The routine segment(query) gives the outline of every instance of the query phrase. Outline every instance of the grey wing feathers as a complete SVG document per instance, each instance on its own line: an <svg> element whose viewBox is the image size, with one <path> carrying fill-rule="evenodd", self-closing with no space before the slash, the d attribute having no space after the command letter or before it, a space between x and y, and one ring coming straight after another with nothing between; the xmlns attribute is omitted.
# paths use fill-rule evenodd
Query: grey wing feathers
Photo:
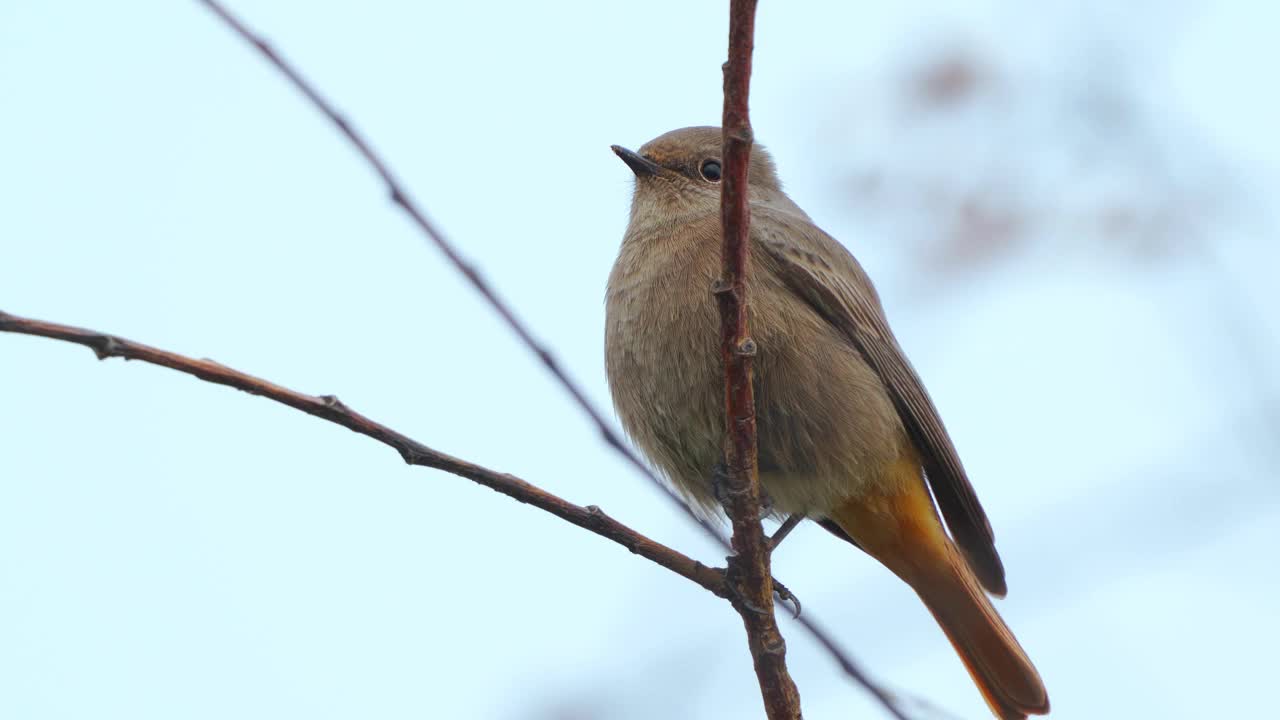
<svg viewBox="0 0 1280 720"><path fill-rule="evenodd" d="M752 234L777 267L787 285L849 339L884 382L901 419L924 459L926 477L950 532L983 586L991 593L1002 597L1007 591L1003 566L994 545L993 531L933 403L888 326L878 296L862 268L846 249L816 226L787 215L783 223L767 222L773 211L755 206L752 213L764 222L752 223ZM780 236L779 224L786 228L786 240Z"/></svg>

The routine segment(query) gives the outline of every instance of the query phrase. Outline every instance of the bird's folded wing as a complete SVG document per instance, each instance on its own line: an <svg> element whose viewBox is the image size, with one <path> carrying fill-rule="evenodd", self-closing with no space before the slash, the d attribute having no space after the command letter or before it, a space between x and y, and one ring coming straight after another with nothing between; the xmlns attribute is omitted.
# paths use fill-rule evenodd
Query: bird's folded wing
<svg viewBox="0 0 1280 720"><path fill-rule="evenodd" d="M983 586L990 592L1001 597L1006 593L1004 570L994 544L993 531L933 403L890 330L874 287L855 258L840 244L815 225L792 215L753 205L752 236L764 256L755 261L773 264L786 284L828 322L837 328L857 349L883 381L903 423L924 459L926 477L950 532Z"/></svg>

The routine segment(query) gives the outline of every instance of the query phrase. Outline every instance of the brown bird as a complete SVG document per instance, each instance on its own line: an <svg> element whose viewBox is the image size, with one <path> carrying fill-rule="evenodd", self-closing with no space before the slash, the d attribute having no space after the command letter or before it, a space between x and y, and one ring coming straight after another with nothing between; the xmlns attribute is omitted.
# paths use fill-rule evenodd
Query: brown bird
<svg viewBox="0 0 1280 720"><path fill-rule="evenodd" d="M1050 701L1036 669L987 598L1006 594L1005 574L987 518L934 405L892 333L873 285L855 258L784 194L770 155L757 144L749 168L751 258L747 276L751 334L759 346L755 369L760 481L777 514L802 514L873 556L914 589L946 633L996 716L1005 720L1047 713ZM724 407L717 311L710 290L721 269L720 176L721 131L714 127L692 127L668 132L634 151L612 147L637 176L630 221L608 283L606 307L606 364L614 403L626 431L645 454L693 504L710 514L717 510L711 470L723 461Z"/></svg>

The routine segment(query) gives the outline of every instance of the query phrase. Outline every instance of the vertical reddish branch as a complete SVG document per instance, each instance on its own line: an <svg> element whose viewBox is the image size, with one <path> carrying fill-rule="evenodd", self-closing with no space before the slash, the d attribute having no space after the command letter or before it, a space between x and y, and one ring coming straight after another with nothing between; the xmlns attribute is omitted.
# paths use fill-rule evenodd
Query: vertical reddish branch
<svg viewBox="0 0 1280 720"><path fill-rule="evenodd" d="M769 552L759 519L761 506L757 462L757 434L752 374L755 345L749 334L746 278L749 256L748 170L752 139L748 110L748 100L756 0L731 0L728 62L724 64L724 90L721 215L723 238L723 274L716 290L721 319L721 344L725 375L726 430L725 456L728 469L728 507L733 526L732 544L735 555L729 559L730 585L736 588L734 607L742 616L767 715L770 720L799 720L801 713L798 691L786 668L785 645L775 618Z"/></svg>

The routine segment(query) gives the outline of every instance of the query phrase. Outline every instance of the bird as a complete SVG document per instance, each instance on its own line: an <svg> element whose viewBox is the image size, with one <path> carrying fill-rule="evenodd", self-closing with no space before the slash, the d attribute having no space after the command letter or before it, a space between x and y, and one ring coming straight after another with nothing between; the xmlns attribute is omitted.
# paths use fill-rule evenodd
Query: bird
<svg viewBox="0 0 1280 720"><path fill-rule="evenodd" d="M995 717L1005 720L1049 713L1048 694L1037 670L987 596L1005 597L1008 587L991 526L937 410L889 326L878 292L857 260L785 194L769 151L756 143L748 164L750 262L746 273L750 334L756 345L754 370L760 484L777 516L798 515L815 522L880 562L915 591L951 642ZM721 129L707 126L674 129L633 150L615 145L612 149L635 174L629 221L606 288L605 364L611 396L622 426L635 445L697 511L714 516L719 507L713 476L724 460L724 385L716 306L710 290L721 273Z"/></svg>

